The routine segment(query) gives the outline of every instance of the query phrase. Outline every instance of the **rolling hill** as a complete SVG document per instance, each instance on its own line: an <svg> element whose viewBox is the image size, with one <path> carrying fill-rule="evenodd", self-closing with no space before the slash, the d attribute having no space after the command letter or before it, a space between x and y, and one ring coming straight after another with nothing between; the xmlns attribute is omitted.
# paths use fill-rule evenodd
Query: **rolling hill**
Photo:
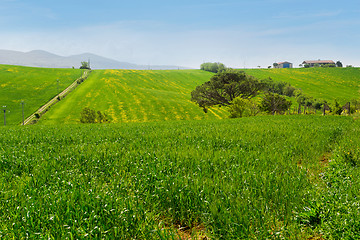
<svg viewBox="0 0 360 240"><path fill-rule="evenodd" d="M358 195L360 186L359 173L360 155L359 120L344 116L289 115L285 116L265 116L237 119L224 119L228 114L225 108L213 108L206 114L190 100L190 92L198 85L208 80L213 74L198 70L152 71L125 70L94 70L86 81L44 115L38 126L0 126L0 239L42 238L170 239L359 239L360 205ZM2 65L0 69L0 104L13 102L9 116L20 118L20 101L25 98L26 106L34 108L58 92L56 79L61 79L62 88L81 75L81 70L32 68ZM310 95L319 96L332 90L332 95L324 95L325 100L358 98L358 69L294 69L290 70L247 70L260 78L271 77L275 80L290 82ZM79 122L80 112L85 106L106 112L115 124L65 124ZM190 121L193 119L210 119L203 121Z"/></svg>
<svg viewBox="0 0 360 240"><path fill-rule="evenodd" d="M21 101L25 101L24 110L25 118L30 115L61 91L82 75L83 70L75 69L64 69L38 68L4 65L0 65L0 85L1 89L0 100L0 106L2 111L4 106L6 106L6 125L14 125L19 124L22 120L22 110ZM0 124L4 124L2 120Z"/></svg>
<svg viewBox="0 0 360 240"><path fill-rule="evenodd" d="M84 107L89 107L103 112L108 115L112 123L161 121L168 120L215 119L226 118L228 114L225 108L211 108L206 115L195 103L190 101L190 93L197 86L208 80L212 75L212 73L196 70L99 70L95 70L90 75L88 79L65 99L60 102L43 117L40 123L45 124L79 123L80 117L80 113Z"/></svg>
<svg viewBox="0 0 360 240"><path fill-rule="evenodd" d="M360 68L294 68L292 69L243 69L246 73L260 79L271 77L275 81L281 81L288 82L292 85L303 90L306 95L311 96L315 98L327 100L331 102L335 99L341 103L344 103L353 99L360 99Z"/></svg>

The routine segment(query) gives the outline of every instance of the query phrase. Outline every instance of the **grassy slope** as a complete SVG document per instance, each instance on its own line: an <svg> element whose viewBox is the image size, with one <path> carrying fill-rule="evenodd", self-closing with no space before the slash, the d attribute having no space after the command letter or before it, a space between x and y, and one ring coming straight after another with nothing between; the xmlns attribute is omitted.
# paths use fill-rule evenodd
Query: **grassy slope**
<svg viewBox="0 0 360 240"><path fill-rule="evenodd" d="M81 76L82 70L66 69L32 68L28 67L4 65L0 65L0 85L1 89L0 100L0 107L7 105L7 112L6 116L8 125L20 124L22 120L22 114L21 101L25 100L25 106L24 111L25 117L28 116L34 112L40 107L57 94L57 79L59 79L59 91L60 91L67 87L72 82ZM3 123L3 118L1 118L1 126Z"/></svg>
<svg viewBox="0 0 360 240"><path fill-rule="evenodd" d="M345 171L335 171L335 181L345 179L348 184L333 185L323 186L318 174L324 163L320 164L323 155L327 156L336 149L342 149L337 153L348 158L350 152L358 164L360 124L348 117L292 116L265 116L261 117L215 121L173 121L154 123L103 124L51 126L0 127L0 238L46 238L63 239L67 238L126 239L172 239L165 229L175 232L180 226L185 239L185 229L195 227L204 235L218 239L307 239L320 233L328 238L340 239L355 235L358 231L360 211L358 197L360 182L358 176L359 168L353 167Z"/></svg>
<svg viewBox="0 0 360 240"><path fill-rule="evenodd" d="M319 98L331 101L335 99L344 104L347 101L360 98L360 68L302 68L298 69L245 69L244 71L249 74L261 79L270 77L275 81L283 81L291 83L294 86L303 90L303 92L309 96L312 96L319 99Z"/></svg>
<svg viewBox="0 0 360 240"><path fill-rule="evenodd" d="M47 124L72 123L78 123L80 118L80 112L85 107L89 107L106 113L110 118L112 123L127 122L141 122L167 120L215 119L227 117L228 113L224 108L216 108L212 109L206 114L194 103L190 101L190 93L197 86L210 79L211 73L198 70L147 71L135 70L97 70L92 72L89 78L69 96L63 101L59 103L45 115L40 123Z"/></svg>

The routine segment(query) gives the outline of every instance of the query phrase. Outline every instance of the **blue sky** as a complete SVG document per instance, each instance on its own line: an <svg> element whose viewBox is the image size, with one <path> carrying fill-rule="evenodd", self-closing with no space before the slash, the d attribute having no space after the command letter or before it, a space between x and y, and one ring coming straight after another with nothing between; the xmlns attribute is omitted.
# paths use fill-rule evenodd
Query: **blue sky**
<svg viewBox="0 0 360 240"><path fill-rule="evenodd" d="M339 60L346 64L360 66L360 0L339 1L327 0L216 0L155 0L151 1L139 0L118 1L112 0L65 0L61 1L47 0L0 0L0 49L27 51L39 49L65 56L89 52L118 60L141 64L177 65L197 68L204 61L219 61L230 67L266 67L277 61L292 61L296 66L304 60L323 59Z"/></svg>

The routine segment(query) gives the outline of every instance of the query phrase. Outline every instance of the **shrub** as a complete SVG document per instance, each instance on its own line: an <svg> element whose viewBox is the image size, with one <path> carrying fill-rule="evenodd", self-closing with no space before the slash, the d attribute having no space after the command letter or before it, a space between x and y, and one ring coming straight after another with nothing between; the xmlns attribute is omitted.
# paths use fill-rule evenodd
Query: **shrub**
<svg viewBox="0 0 360 240"><path fill-rule="evenodd" d="M259 111L256 103L253 101L249 99L244 99L240 97L236 97L238 98L235 98L229 108L230 118L238 118L251 116L255 116Z"/></svg>
<svg viewBox="0 0 360 240"><path fill-rule="evenodd" d="M106 114L101 112L102 111L96 111L93 109L86 107L82 110L81 115L80 122L83 123L100 123L109 122L108 118Z"/></svg>
<svg viewBox="0 0 360 240"><path fill-rule="evenodd" d="M85 109L84 107L81 113L81 115L80 122L83 123L95 123L96 119L96 114L95 110L91 109L87 107Z"/></svg>
<svg viewBox="0 0 360 240"><path fill-rule="evenodd" d="M281 96L277 94L267 93L262 99L262 100L259 107L261 109L259 110L265 111L265 112L274 114L277 113L283 114L285 111L289 109L292 103L291 101L287 100L286 99L286 98Z"/></svg>

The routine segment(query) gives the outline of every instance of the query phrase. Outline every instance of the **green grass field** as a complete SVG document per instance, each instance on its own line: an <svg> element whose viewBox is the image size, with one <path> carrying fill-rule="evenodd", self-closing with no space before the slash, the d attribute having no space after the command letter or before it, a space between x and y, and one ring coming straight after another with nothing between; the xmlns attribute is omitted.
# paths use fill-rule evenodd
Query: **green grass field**
<svg viewBox="0 0 360 240"><path fill-rule="evenodd" d="M206 114L194 103L190 101L191 97L190 93L197 86L210 79L212 74L204 71L196 70L149 71L139 70L96 70L91 73L88 79L67 98L59 103L44 116L40 122L42 124L80 123L80 113L84 107L89 107L106 113L110 118L112 123L138 122L161 121L168 120L217 119L226 118L228 114L225 108L213 108Z"/></svg>
<svg viewBox="0 0 360 240"><path fill-rule="evenodd" d="M59 69L37 68L4 65L0 65L0 85L1 89L0 100L1 111L3 109L2 106L6 106L6 123L9 125L13 125L20 124L22 120L22 110L21 101L25 101L24 110L25 118L30 115L52 98L59 92L64 89L82 75L82 70L66 69ZM1 113L1 117L0 124L3 125L3 110ZM59 78L59 84L57 81Z"/></svg>
<svg viewBox="0 0 360 240"><path fill-rule="evenodd" d="M52 126L0 127L0 239L44 239L174 239L198 236L214 239L307 239L313 238L348 239L358 239L360 226L359 171L360 142L359 137L360 123L349 117L331 116L267 116L239 119L196 121L174 121L150 123L63 125Z"/></svg>
<svg viewBox="0 0 360 240"><path fill-rule="evenodd" d="M39 125L29 126L0 126L0 239L191 239L292 239L360 239L360 176L360 122L351 117L306 115L262 116L239 119L227 119L228 113L225 108L213 108L206 114L190 100L190 93L197 86L210 79L211 73L197 70L160 71L98 70L92 72L89 78L42 117ZM19 124L21 120L20 100L25 100L28 115L56 94L56 79L60 78L60 89L64 88L81 75L81 70L28 68L2 65L0 76L1 91L0 104L8 106L9 125ZM343 101L358 98L358 68L333 69L297 69L245 70L250 74L260 78L272 77L276 81L286 81L303 90L305 94L324 99ZM79 124L80 112L85 106L107 113L113 124Z"/></svg>
<svg viewBox="0 0 360 240"><path fill-rule="evenodd" d="M315 98L327 100L331 102L335 99L339 102L344 104L348 101L360 98L360 68L296 68L292 69L243 69L246 73L260 79L271 77L275 81L282 81L287 82L296 87L302 89L304 93Z"/></svg>

